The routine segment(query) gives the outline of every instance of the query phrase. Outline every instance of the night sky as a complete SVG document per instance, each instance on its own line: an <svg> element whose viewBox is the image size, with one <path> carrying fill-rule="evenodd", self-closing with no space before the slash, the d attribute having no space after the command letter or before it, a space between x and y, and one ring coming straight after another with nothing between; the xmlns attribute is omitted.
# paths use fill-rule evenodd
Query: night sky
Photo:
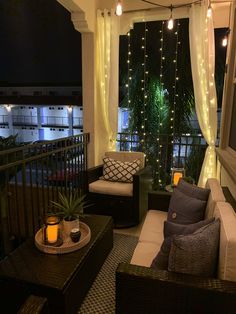
<svg viewBox="0 0 236 314"><path fill-rule="evenodd" d="M81 86L82 82L81 63L81 34L74 29L70 14L64 7L54 0L0 0L0 86L40 86L44 85L55 86Z"/></svg>

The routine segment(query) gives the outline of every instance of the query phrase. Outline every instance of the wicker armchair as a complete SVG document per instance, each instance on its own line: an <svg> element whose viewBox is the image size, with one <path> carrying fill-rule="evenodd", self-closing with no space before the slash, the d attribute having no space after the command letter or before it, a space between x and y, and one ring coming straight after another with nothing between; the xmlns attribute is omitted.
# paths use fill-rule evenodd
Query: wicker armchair
<svg viewBox="0 0 236 314"><path fill-rule="evenodd" d="M98 179L103 175L103 165L88 169L87 173L88 185L88 199L92 206L90 206L85 209L85 213L107 215L112 216L114 221L114 225L116 228L129 227L136 225L140 222L147 209L147 193L150 187L152 181L150 168L144 166L145 164L145 155L140 152L106 152L104 156L124 162L126 161L130 162L140 158L141 164L140 170L133 175L133 183L111 182ZM98 189L94 190L94 183L103 185L101 190Z"/></svg>
<svg viewBox="0 0 236 314"><path fill-rule="evenodd" d="M124 263L120 263L116 271L116 313L119 314L151 314L155 313L162 314L183 314L187 313L192 314L231 314L236 313L236 282L196 276L188 275L161 270L156 270L151 268ZM148 200L148 208L163 210L167 211L171 193L165 192L150 192Z"/></svg>

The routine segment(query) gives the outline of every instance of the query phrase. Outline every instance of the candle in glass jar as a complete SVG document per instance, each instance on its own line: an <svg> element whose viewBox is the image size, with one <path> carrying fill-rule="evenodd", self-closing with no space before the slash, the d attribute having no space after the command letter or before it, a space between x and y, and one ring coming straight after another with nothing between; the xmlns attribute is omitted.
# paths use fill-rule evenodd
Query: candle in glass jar
<svg viewBox="0 0 236 314"><path fill-rule="evenodd" d="M47 223L46 221L47 227L46 231L47 235L47 242L51 244L54 243L56 243L58 239L58 235L59 221L58 217L51 216L47 218Z"/></svg>
<svg viewBox="0 0 236 314"><path fill-rule="evenodd" d="M177 185L181 177L182 178L183 177L183 173L179 172L175 172L174 174L173 183L175 186Z"/></svg>

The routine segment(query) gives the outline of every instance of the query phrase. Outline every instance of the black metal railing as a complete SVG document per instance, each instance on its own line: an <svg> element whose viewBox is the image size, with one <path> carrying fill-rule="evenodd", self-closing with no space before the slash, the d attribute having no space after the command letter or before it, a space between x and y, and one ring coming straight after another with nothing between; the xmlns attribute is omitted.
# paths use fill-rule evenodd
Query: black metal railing
<svg viewBox="0 0 236 314"><path fill-rule="evenodd" d="M166 134L159 134L155 136L151 135L146 135L144 141L142 136L136 133L131 134L129 133L118 133L117 138L117 150L124 151L143 151L146 155L146 163L152 167L153 173L153 180L156 181L155 187L162 188L171 183L171 172L172 168L185 168L186 176L192 177L196 183L198 180L206 148L206 142L201 134L198 135L194 134L180 134L175 136Z"/></svg>
<svg viewBox="0 0 236 314"><path fill-rule="evenodd" d="M12 119L13 125L17 126L18 125L23 126L21 125L28 126L36 126L41 123L42 126L61 126L68 127L69 123L69 118L67 117L47 116L41 116L39 122L37 116L14 115L13 115L12 114ZM73 117L72 123L74 127L81 128L83 127L83 117ZM0 124L2 125L6 125L9 123L9 119L8 115L0 115Z"/></svg>
<svg viewBox="0 0 236 314"><path fill-rule="evenodd" d="M69 122L69 121L68 117L64 117L48 116L42 116L41 119L41 124L44 126L48 125L59 126L68 126Z"/></svg>
<svg viewBox="0 0 236 314"><path fill-rule="evenodd" d="M5 125L9 124L8 123L8 115L0 115L0 124Z"/></svg>
<svg viewBox="0 0 236 314"><path fill-rule="evenodd" d="M73 117L73 126L76 127L83 127L83 118L81 117Z"/></svg>
<svg viewBox="0 0 236 314"><path fill-rule="evenodd" d="M1 243L1 252L5 255L26 238L33 236L42 225L45 214L50 208L51 200L57 201L59 192L67 194L79 189L84 192L86 188L87 148L89 140L89 134L82 134L76 136L50 141L45 141L35 144L30 144L0 152L0 203L1 215L0 219Z"/></svg>
<svg viewBox="0 0 236 314"><path fill-rule="evenodd" d="M38 123L37 118L37 116L32 116L16 115L12 115L12 120L14 125L35 125L35 127Z"/></svg>

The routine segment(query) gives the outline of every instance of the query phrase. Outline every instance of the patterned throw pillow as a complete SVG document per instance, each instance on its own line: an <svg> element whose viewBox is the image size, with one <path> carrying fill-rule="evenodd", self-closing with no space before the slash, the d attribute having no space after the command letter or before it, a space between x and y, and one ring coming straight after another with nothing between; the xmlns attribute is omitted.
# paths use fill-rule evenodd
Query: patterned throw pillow
<svg viewBox="0 0 236 314"><path fill-rule="evenodd" d="M129 183L133 182L133 176L140 168L141 160L137 159L132 162L123 162L112 159L108 157L106 157L102 159L104 164L103 167L103 179L105 180L118 182L122 182Z"/></svg>

